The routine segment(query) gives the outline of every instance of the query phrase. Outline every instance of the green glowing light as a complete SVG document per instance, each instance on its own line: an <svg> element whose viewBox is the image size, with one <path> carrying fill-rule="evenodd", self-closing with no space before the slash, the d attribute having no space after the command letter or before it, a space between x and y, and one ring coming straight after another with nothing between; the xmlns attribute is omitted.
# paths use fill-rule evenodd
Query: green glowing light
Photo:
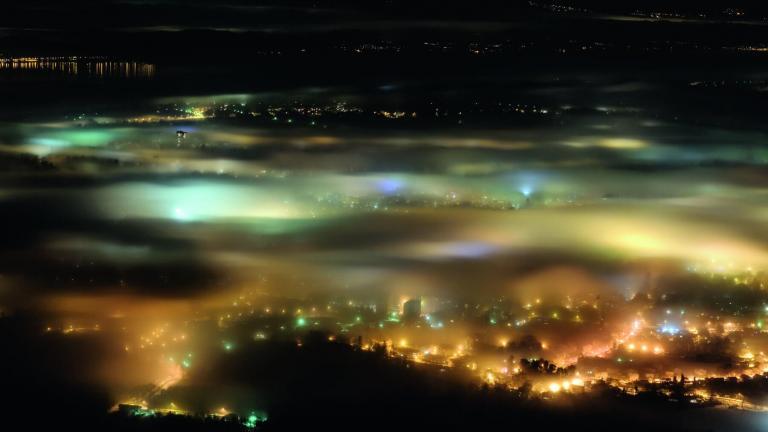
<svg viewBox="0 0 768 432"><path fill-rule="evenodd" d="M141 408L137 408L132 411L133 416L144 417L152 417L156 414L153 410Z"/></svg>
<svg viewBox="0 0 768 432"><path fill-rule="evenodd" d="M303 317L299 317L296 322L297 327L302 327L306 325L306 319Z"/></svg>
<svg viewBox="0 0 768 432"><path fill-rule="evenodd" d="M112 129L87 129L83 130L79 129L67 129L47 133L46 135L40 136L34 136L29 140L32 144L63 148L70 147L98 147L106 145L113 140L119 137L123 131Z"/></svg>
<svg viewBox="0 0 768 432"><path fill-rule="evenodd" d="M266 415L261 414L257 414L252 412L253 413L250 413L243 425L248 428L254 428L258 425L257 424L261 422L265 422L267 419Z"/></svg>
<svg viewBox="0 0 768 432"><path fill-rule="evenodd" d="M226 351L230 351L234 349L234 344L230 342L226 341L224 342L223 343L223 347Z"/></svg>

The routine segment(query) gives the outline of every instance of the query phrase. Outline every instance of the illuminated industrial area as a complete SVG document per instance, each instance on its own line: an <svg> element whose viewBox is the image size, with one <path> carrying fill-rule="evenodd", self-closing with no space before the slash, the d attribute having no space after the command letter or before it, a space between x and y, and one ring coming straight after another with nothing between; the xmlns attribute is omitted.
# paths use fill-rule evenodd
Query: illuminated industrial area
<svg viewBox="0 0 768 432"><path fill-rule="evenodd" d="M223 2L162 0L59 3L45 0L21 5L0 19L0 239L0 364L7 377L3 419L36 423L27 427L112 431L452 430L487 430L533 424L545 430L767 431L768 415L768 134L762 112L768 81L764 56L768 46L768 7L747 2L629 1L625 6L599 0L487 1L449 7L442 3L293 1L286 4L241 0Z"/></svg>

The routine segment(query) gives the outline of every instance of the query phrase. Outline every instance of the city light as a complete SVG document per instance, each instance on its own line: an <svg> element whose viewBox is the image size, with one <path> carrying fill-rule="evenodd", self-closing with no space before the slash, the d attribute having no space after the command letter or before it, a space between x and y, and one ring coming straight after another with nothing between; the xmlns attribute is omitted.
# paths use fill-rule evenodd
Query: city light
<svg viewBox="0 0 768 432"><path fill-rule="evenodd" d="M120 430L282 430L370 428L488 430L512 423L548 430L686 430L749 431L763 425L768 406L768 128L763 115L768 87L768 7L706 2L543 0L423 5L403 0L336 3L294 0L287 5L205 2L129 1L9 2L0 27L0 180L0 330L6 350L0 357L8 416L3 429Z"/></svg>

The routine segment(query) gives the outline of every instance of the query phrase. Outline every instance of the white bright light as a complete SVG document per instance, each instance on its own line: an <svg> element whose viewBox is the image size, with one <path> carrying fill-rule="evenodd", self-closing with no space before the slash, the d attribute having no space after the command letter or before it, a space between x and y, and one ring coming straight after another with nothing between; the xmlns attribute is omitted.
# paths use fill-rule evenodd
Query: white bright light
<svg viewBox="0 0 768 432"><path fill-rule="evenodd" d="M177 207L174 210L174 217L175 219L184 221L189 219L189 216L185 210L181 208Z"/></svg>

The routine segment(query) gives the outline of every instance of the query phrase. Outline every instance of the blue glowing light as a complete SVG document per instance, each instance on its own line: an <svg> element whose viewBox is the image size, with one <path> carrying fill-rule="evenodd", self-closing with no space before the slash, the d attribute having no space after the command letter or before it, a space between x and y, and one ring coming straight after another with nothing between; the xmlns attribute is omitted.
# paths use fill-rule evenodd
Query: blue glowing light
<svg viewBox="0 0 768 432"><path fill-rule="evenodd" d="M199 127L188 124L178 124L176 125L168 128L167 130L174 133L180 130L182 130L188 133L199 132Z"/></svg>
<svg viewBox="0 0 768 432"><path fill-rule="evenodd" d="M404 185L404 182L400 180L391 178L387 178L385 179L381 179L376 181L376 188L379 192L387 195L391 195L396 193L400 191Z"/></svg>
<svg viewBox="0 0 768 432"><path fill-rule="evenodd" d="M452 256L460 258L475 259L489 256L496 252L499 248L496 246L491 244L479 242L461 242L450 244L447 249L447 253Z"/></svg>
<svg viewBox="0 0 768 432"><path fill-rule="evenodd" d="M661 325L659 329L660 332L665 334L674 335L679 334L680 330L677 326L670 324L666 324L666 323L662 325Z"/></svg>
<svg viewBox="0 0 768 432"><path fill-rule="evenodd" d="M68 141L60 139L46 138L33 138L29 140L31 144L50 147L66 147L72 144Z"/></svg>
<svg viewBox="0 0 768 432"><path fill-rule="evenodd" d="M546 181L552 176L548 173L536 171L525 171L521 172L517 172L511 173L505 176L517 191L526 198L530 197L544 186Z"/></svg>

